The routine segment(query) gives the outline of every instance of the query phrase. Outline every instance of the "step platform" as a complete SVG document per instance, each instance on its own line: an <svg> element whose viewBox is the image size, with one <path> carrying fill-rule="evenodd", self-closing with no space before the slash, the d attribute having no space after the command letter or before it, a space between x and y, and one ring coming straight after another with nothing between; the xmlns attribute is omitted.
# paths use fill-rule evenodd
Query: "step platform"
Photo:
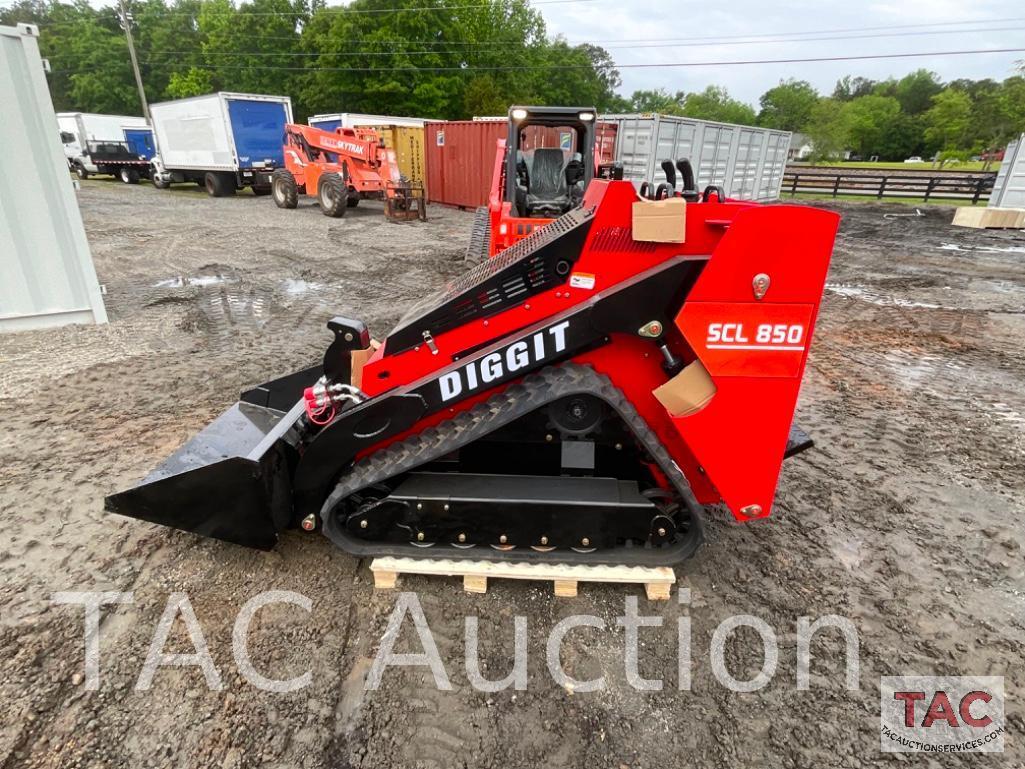
<svg viewBox="0 0 1025 769"><path fill-rule="evenodd" d="M381 557L373 560L370 567L373 574L376 589L395 589L399 574L412 574L432 576L462 576L464 591L472 593L487 593L488 579L512 579L553 582L556 597L577 597L579 582L643 584L648 600L668 600L676 577L672 567L660 567L518 563L512 562L437 560L413 558Z"/></svg>

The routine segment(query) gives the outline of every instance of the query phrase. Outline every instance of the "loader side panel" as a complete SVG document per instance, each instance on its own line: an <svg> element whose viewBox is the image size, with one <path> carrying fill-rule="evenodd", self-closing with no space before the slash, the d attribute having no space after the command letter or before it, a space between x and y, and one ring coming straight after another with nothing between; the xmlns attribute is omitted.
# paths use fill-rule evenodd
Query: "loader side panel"
<svg viewBox="0 0 1025 769"><path fill-rule="evenodd" d="M715 383L716 392L708 404L695 413L674 418L674 424L729 509L741 521L769 515L782 461L786 452L795 408L822 295L839 216L831 212L796 206L766 206L740 211L711 258L674 322Z"/></svg>

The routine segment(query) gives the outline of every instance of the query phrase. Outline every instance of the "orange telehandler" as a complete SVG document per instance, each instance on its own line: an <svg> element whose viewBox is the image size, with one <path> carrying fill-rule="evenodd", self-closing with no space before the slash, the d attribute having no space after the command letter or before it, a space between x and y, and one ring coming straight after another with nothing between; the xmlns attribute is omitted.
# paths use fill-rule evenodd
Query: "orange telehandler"
<svg viewBox="0 0 1025 769"><path fill-rule="evenodd" d="M386 217L396 220L426 219L425 197L422 183L409 181L399 173L394 150L386 148L376 131L368 128L339 128L331 132L300 124L286 124L284 150L285 168L276 169L272 176L272 196L278 208L297 208L300 193L316 197L323 214L334 217L344 216L347 208L356 207L361 199L379 199L384 201Z"/></svg>

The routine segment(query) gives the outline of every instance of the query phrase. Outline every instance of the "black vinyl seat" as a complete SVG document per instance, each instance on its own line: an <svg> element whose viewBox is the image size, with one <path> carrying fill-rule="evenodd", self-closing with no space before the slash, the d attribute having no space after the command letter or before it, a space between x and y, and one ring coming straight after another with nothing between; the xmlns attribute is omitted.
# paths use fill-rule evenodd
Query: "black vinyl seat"
<svg viewBox="0 0 1025 769"><path fill-rule="evenodd" d="M537 148L534 153L526 200L527 216L558 216L568 211L572 207L565 171L565 153L559 148Z"/></svg>

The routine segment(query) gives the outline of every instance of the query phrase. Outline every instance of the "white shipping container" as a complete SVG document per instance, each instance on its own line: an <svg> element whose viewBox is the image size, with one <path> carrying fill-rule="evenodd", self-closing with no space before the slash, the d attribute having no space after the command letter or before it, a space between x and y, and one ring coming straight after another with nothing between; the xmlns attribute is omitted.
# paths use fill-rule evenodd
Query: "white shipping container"
<svg viewBox="0 0 1025 769"><path fill-rule="evenodd" d="M613 114L599 116L599 122L615 123L617 127L615 157L624 167L624 177L639 185L647 180L655 187L667 180L661 166L662 160L688 159L692 163L699 191L710 185L721 186L729 197L748 200L769 200L778 199L791 138L790 132L654 114Z"/></svg>
<svg viewBox="0 0 1025 769"><path fill-rule="evenodd" d="M47 327L70 323L106 323L107 317L67 165L55 127L56 120L37 43L38 27L22 24L12 28L0 26L0 102L3 106L3 118L0 122L0 145L4 150L4 168L0 182L0 332Z"/></svg>
<svg viewBox="0 0 1025 769"><path fill-rule="evenodd" d="M163 168L173 170L210 171L237 171L243 168L259 168L283 165L281 158L284 122L292 122L291 102L288 97L219 92L208 95L152 104L150 108L158 154ZM269 117L275 124L269 135L261 137L231 119L234 103L254 106L267 105ZM274 105L280 105L284 113L274 109Z"/></svg>
<svg viewBox="0 0 1025 769"><path fill-rule="evenodd" d="M1021 134L1018 139L1009 143L1005 151L1004 158L998 172L988 204L989 207L1011 208L1025 208L1025 134Z"/></svg>

